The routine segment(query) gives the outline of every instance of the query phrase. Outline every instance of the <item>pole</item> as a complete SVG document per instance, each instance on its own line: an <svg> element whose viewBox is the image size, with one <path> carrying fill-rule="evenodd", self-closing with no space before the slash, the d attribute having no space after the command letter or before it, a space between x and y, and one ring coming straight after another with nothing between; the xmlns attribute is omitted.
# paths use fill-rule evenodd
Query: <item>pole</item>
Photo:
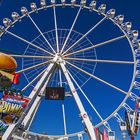
<svg viewBox="0 0 140 140"><path fill-rule="evenodd" d="M134 140L134 135L132 135L131 137L130 135L130 140Z"/></svg>

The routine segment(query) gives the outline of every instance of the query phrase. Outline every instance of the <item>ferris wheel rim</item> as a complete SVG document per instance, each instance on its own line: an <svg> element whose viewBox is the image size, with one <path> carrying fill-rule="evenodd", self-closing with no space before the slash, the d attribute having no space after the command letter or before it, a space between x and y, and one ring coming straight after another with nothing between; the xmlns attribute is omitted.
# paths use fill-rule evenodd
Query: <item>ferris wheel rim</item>
<svg viewBox="0 0 140 140"><path fill-rule="evenodd" d="M94 126L97 127L98 127L102 125L106 122L113 117L114 117L114 114L118 112L123 106L123 105L126 101L131 95L132 87L133 89L133 84L135 80L136 70L136 59L134 50L132 44L131 40L130 40L124 30L122 30L122 28L117 24L113 21L114 20L109 18L117 27L118 25L118 27L123 33L126 37L129 43L129 45L131 48L131 49L133 56L134 64L133 73L133 77L131 82L130 87L127 93L128 93L124 99L121 103L113 113L101 122ZM62 4L57 4L54 6L58 7L63 5ZM51 5L47 6L47 8L52 8L53 6L54 5ZM29 11L29 15L33 13L35 13L35 11L31 11L30 13ZM81 7L81 5L77 5L76 3L75 7ZM45 9L43 8L38 8L38 11L41 10ZM24 16L21 16L21 19L25 17L26 17L26 15L22 15ZM64 6L71 6L71 4L67 4ZM90 9L88 8L90 7L86 6L83 8ZM95 12L97 12L99 11L94 9ZM6 30L7 30L11 27L7 27ZM106 16L105 14L101 14L101 15ZM17 22L19 21L14 21L16 22L14 24Z"/></svg>

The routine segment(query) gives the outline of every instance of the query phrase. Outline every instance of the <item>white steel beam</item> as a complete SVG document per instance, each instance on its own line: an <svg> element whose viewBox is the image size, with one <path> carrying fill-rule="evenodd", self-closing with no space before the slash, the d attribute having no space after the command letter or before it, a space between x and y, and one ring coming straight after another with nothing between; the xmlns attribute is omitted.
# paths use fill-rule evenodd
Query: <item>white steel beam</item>
<svg viewBox="0 0 140 140"><path fill-rule="evenodd" d="M105 63L119 64L134 64L134 62L132 61L124 61L110 60L104 60L94 59L90 59L76 58L63 58L66 60L73 60L71 61L75 60L73 61L79 61L92 62Z"/></svg>
<svg viewBox="0 0 140 140"><path fill-rule="evenodd" d="M45 58L48 59L52 59L54 57L48 56L43 56L45 55L40 56L30 55L20 55L10 54L10 56L20 58L34 58L41 59Z"/></svg>
<svg viewBox="0 0 140 140"><path fill-rule="evenodd" d="M75 65L71 64L73 63L66 62L66 63L80 71L93 78L111 87L117 90L118 91L119 91L124 94L126 95L129 93L113 85L98 77L80 68Z"/></svg>
<svg viewBox="0 0 140 140"><path fill-rule="evenodd" d="M100 44L93 45L89 47L82 49L79 50L71 53L63 55L66 57L69 56L80 53L86 51L99 47L113 42L126 38L126 35L123 35L106 41L104 42L98 43Z"/></svg>
<svg viewBox="0 0 140 140"><path fill-rule="evenodd" d="M87 32L77 41L64 52L63 55L65 54L70 50L76 46L80 41L86 37L95 29L106 19L106 16L103 18L96 24Z"/></svg>
<svg viewBox="0 0 140 140"><path fill-rule="evenodd" d="M28 16L31 21L39 32L44 39L47 43L54 53L57 53L55 51L45 36L38 26L30 15L29 13Z"/></svg>
<svg viewBox="0 0 140 140"><path fill-rule="evenodd" d="M43 65L45 65L49 63L49 61L45 61L45 62L40 63L36 65L34 65L30 67L17 71L16 73L22 73L29 70L33 69L37 67L39 67Z"/></svg>
<svg viewBox="0 0 140 140"><path fill-rule="evenodd" d="M64 43L62 48L61 53L62 53L66 45L69 38L71 34L75 24L78 18L82 8L80 7L76 16L74 20L70 30Z"/></svg>
<svg viewBox="0 0 140 140"><path fill-rule="evenodd" d="M57 53L58 51L59 53L59 49L58 36L58 30L57 25L56 12L55 5L53 8L54 16L55 28L56 40Z"/></svg>
<svg viewBox="0 0 140 140"><path fill-rule="evenodd" d="M51 78L52 74L52 71L51 73L48 77L47 80L43 86L43 88L41 89L39 94L36 98L34 102L26 116L22 122L22 126L23 124L25 129L29 128L32 122L32 117L35 116L36 112L36 111L38 108L40 104L42 98L42 94L43 95L47 85L48 85L49 82Z"/></svg>
<svg viewBox="0 0 140 140"><path fill-rule="evenodd" d="M67 81L73 96L80 112L81 117L87 130L88 134L90 138L90 140L96 140L96 138L93 125L92 124L86 111L85 110L83 105L79 97L77 92L71 79L65 66L63 62L59 64L61 65L61 67Z"/></svg>
<svg viewBox="0 0 140 140"><path fill-rule="evenodd" d="M63 118L64 130L65 136L67 134L67 130L66 119L65 109L64 100L62 103L62 108ZM63 86L62 83L62 76L61 69L58 69L59 73L59 78L60 86L62 87Z"/></svg>
<svg viewBox="0 0 140 140"><path fill-rule="evenodd" d="M21 37L20 36L13 33L7 30L6 33L7 33L16 38L34 47L48 54L53 55L53 54L44 49L40 47L25 39Z"/></svg>

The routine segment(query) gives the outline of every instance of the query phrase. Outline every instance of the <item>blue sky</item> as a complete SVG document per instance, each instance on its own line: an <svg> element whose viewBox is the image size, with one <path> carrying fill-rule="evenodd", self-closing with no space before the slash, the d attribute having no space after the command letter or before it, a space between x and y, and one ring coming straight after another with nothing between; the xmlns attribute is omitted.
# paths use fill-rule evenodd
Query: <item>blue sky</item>
<svg viewBox="0 0 140 140"><path fill-rule="evenodd" d="M102 83L96 80L91 78L82 88L83 90L96 108L103 118L108 117L118 106L121 103L125 96L121 93ZM45 133L50 134L63 134L62 107L61 108L62 102L60 101L46 101L44 98L37 113L34 121L30 129L35 132ZM128 91L132 79L133 67L134 66L130 65L108 64L100 63L96 65L95 63L80 63L76 61L74 64L79 67L84 69L91 73L93 72L88 69L88 65L92 70L95 68L94 74L98 77L103 79L125 91ZM125 14L125 21L131 21L134 29L140 30L140 19L139 10L140 0L102 0L98 1L98 5L103 3L107 4L107 9L115 8L117 14ZM125 40L119 40L119 41L100 47L96 49L97 58L100 59L116 60L133 61L131 50L127 41ZM91 33L86 41L89 46L93 44L97 44L118 36L122 35L120 31L109 21L105 21ZM25 54L40 54L40 50L36 50L30 51L34 48L27 44L20 41L7 34L2 37L0 44L0 48L14 52L23 54L25 51ZM64 102L66 110L66 118L68 133L79 131L83 129L81 122L78 115L78 110L74 101L73 98L66 98ZM76 24L75 25L73 35L77 36L85 33L99 21L102 17L95 13L83 9L81 12ZM39 33L36 29L32 24L29 18L25 17L22 21L16 24L10 31L15 33L30 41L34 40L33 43L40 43L43 38L39 37ZM56 32L50 31L54 29L53 9L47 9L47 10L31 15L34 20L43 32L44 32L46 37L51 38L51 32L53 37ZM78 12L78 8L70 9L72 8L57 8L56 10L58 23L59 35L63 36L61 34L61 29L70 29L73 20L77 12ZM14 0L8 1L9 0L4 0L0 8L0 22L2 25L2 18L11 16L11 12L16 11L20 13L20 7L25 6L29 9L30 4L33 0ZM44 69L48 66L46 65L35 70L31 73L25 72L27 80L22 73L20 85L17 86L17 88L21 89L28 83L27 78L29 81L31 80ZM99 118L95 113L82 95L80 91L81 90L77 90L80 97L84 105L92 120L95 125L100 122ZM82 74L74 68L67 66L67 67L76 80L81 86L89 77L84 74ZM116 131L116 137L120 139L120 134L118 124L115 118L112 118L109 122L112 130ZM33 59L29 62L28 59L24 59L24 68L30 63L28 66L31 66L45 61L46 59L39 60ZM92 50L92 53L84 54L79 55L79 57L90 58L95 58L95 50ZM54 86L58 85L57 78L57 73L50 84ZM22 69L21 59L17 59L18 65L18 70ZM79 49L78 47L72 50L73 52L86 46L80 44ZM122 109L118 112L124 119L124 110ZM128 102L133 109L134 104L129 98L127 102ZM33 88L31 87L24 93L28 95ZM55 44L55 38L49 41L52 45ZM132 91L139 95L139 92L135 90ZM66 90L69 91L69 89L64 83L63 86L66 86ZM34 0L37 4L39 4L39 0ZM62 33L69 33L65 30ZM44 52L40 55L46 55ZM139 135L136 140L140 139ZM60 37L60 42L63 41ZM36 74L32 76L33 72ZM62 81L65 81L64 77ZM103 130L103 127L99 128ZM85 137L85 140L89 139ZM76 55L73 57L78 57ZM39 127L37 126L42 125Z"/></svg>

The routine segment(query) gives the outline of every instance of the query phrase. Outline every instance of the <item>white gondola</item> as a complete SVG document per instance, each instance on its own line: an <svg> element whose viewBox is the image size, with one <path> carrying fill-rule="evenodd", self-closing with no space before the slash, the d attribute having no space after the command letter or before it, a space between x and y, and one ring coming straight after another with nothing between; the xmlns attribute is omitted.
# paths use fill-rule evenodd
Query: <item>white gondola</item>
<svg viewBox="0 0 140 140"><path fill-rule="evenodd" d="M134 83L134 88L140 90L140 82L136 81Z"/></svg>
<svg viewBox="0 0 140 140"><path fill-rule="evenodd" d="M105 13L106 9L106 4L101 4L98 9L98 12L101 13Z"/></svg>
<svg viewBox="0 0 140 140"><path fill-rule="evenodd" d="M140 55L140 49L135 49L135 53L136 57L139 57Z"/></svg>
<svg viewBox="0 0 140 140"><path fill-rule="evenodd" d="M115 9L111 9L108 11L107 12L106 14L108 18L114 18L116 11Z"/></svg>
<svg viewBox="0 0 140 140"><path fill-rule="evenodd" d="M136 78L140 78L140 70L137 70L136 73Z"/></svg>
<svg viewBox="0 0 140 140"><path fill-rule="evenodd" d="M51 4L54 5L56 4L56 0L51 0Z"/></svg>
<svg viewBox="0 0 140 140"><path fill-rule="evenodd" d="M120 130L122 131L126 131L127 130L126 123L123 121L121 121L120 124Z"/></svg>
<svg viewBox="0 0 140 140"><path fill-rule="evenodd" d="M123 23L124 19L124 15L120 15L116 17L115 16L114 20L116 23L121 25Z"/></svg>
<svg viewBox="0 0 140 140"><path fill-rule="evenodd" d="M61 0L62 6L65 6L66 2L66 0Z"/></svg>
<svg viewBox="0 0 140 140"><path fill-rule="evenodd" d="M140 48L140 39L138 39L136 44L138 48L139 50Z"/></svg>
<svg viewBox="0 0 140 140"><path fill-rule="evenodd" d="M1 35L4 31L5 27L4 29L4 26L0 25L0 37Z"/></svg>
<svg viewBox="0 0 140 140"><path fill-rule="evenodd" d="M91 12L93 9L96 9L96 1L94 0L92 2L91 0L90 7Z"/></svg>
<svg viewBox="0 0 140 140"><path fill-rule="evenodd" d="M86 0L81 0L80 4L82 6L80 7L85 7L86 4Z"/></svg>
<svg viewBox="0 0 140 140"><path fill-rule="evenodd" d="M132 23L131 22L127 22L125 23L124 23L121 25L123 29L127 32L130 32L132 27Z"/></svg>
<svg viewBox="0 0 140 140"><path fill-rule="evenodd" d="M139 34L137 30L133 30L132 33L132 40L135 41L137 40Z"/></svg>
<svg viewBox="0 0 140 140"><path fill-rule="evenodd" d="M76 3L76 0L71 0L71 6L74 7Z"/></svg>
<svg viewBox="0 0 140 140"><path fill-rule="evenodd" d="M12 12L11 16L14 22L15 21L16 21L20 19L20 17L18 13L16 12Z"/></svg>
<svg viewBox="0 0 140 140"><path fill-rule="evenodd" d="M21 13L24 15L28 15L28 11L26 7L21 7Z"/></svg>
<svg viewBox="0 0 140 140"><path fill-rule="evenodd" d="M113 131L109 131L108 134L109 140L115 140L115 132Z"/></svg>
<svg viewBox="0 0 140 140"><path fill-rule="evenodd" d="M7 18L4 18L3 21L4 26L7 27L12 25L12 23L11 19Z"/></svg>
<svg viewBox="0 0 140 140"><path fill-rule="evenodd" d="M126 122L122 121L119 123L122 136L123 140L126 140L126 134L127 136L126 131L127 131Z"/></svg>
<svg viewBox="0 0 140 140"><path fill-rule="evenodd" d="M36 11L37 13L37 7L36 3L31 3L30 6L32 11Z"/></svg>
<svg viewBox="0 0 140 140"><path fill-rule="evenodd" d="M46 8L46 0L40 0L40 3L41 7Z"/></svg>

